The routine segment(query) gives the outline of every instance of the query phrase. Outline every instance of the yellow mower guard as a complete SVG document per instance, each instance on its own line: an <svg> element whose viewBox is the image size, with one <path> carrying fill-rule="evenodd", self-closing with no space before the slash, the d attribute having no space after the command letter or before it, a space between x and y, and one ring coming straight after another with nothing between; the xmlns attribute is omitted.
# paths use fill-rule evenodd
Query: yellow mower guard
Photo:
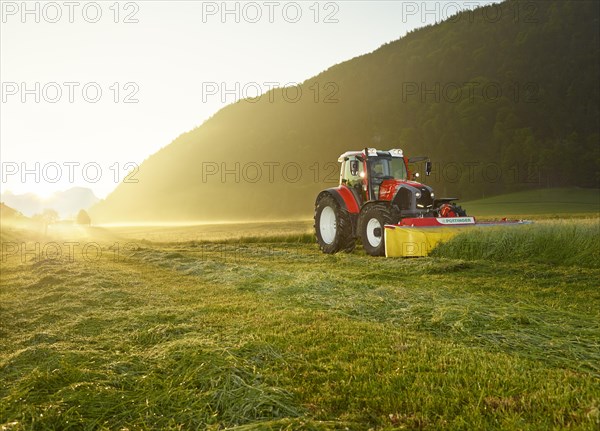
<svg viewBox="0 0 600 431"><path fill-rule="evenodd" d="M386 257L426 257L436 245L443 241L447 241L461 232L465 231L471 227L413 227L393 225L386 225L384 230L385 242L385 249Z"/></svg>

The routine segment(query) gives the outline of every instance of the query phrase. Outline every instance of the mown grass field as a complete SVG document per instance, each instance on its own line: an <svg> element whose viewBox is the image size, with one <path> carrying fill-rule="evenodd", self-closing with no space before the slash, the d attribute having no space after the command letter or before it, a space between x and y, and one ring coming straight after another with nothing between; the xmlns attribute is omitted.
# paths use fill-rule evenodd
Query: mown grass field
<svg viewBox="0 0 600 431"><path fill-rule="evenodd" d="M199 226L194 240L185 240L179 230L170 243L167 228L131 231L75 228L51 231L48 238L29 233L25 257L6 244L18 244L25 233L3 228L0 347L0 430L110 429L115 430L261 429L348 430L436 429L593 430L600 429L600 309L599 218L582 220L542 221L528 227L526 246L516 231L485 232L487 236L461 237L435 251L436 257L417 259L370 258L361 251L331 256L321 254L302 225L295 231L267 224L242 241ZM579 259L560 259L573 250L579 250ZM63 254L59 257L50 243L60 244ZM64 242L78 243L69 254Z"/></svg>

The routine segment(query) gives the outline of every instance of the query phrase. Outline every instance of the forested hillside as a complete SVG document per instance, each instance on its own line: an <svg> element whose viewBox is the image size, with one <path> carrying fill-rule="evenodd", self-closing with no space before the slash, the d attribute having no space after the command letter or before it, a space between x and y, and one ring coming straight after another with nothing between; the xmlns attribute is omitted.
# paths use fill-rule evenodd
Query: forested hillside
<svg viewBox="0 0 600 431"><path fill-rule="evenodd" d="M599 16L600 2L592 1L511 1L463 13L437 25L420 29L371 53L337 65L304 82L299 88L275 89L256 100L244 100L223 109L199 127L181 136L145 161L135 175L136 182L121 184L108 198L93 208L92 217L99 221L160 221L265 219L310 216L317 191L338 181L337 158L341 152L372 146L384 149L401 148L409 155L429 155L434 163L433 175L425 181L437 188L438 195L454 195L466 200L530 188L567 186L598 187L600 180ZM287 52L272 61L285 61Z"/></svg>

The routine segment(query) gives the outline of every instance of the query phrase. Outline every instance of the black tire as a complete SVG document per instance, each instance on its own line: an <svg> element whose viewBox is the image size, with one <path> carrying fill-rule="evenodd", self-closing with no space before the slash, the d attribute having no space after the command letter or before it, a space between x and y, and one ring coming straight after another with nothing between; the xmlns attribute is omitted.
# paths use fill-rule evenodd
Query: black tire
<svg viewBox="0 0 600 431"><path fill-rule="evenodd" d="M466 211L460 206L456 205L455 206L455 211L457 215L457 216L462 217L466 217L467 215Z"/></svg>
<svg viewBox="0 0 600 431"><path fill-rule="evenodd" d="M315 206L314 227L317 240L320 248L324 253L333 254L340 251L349 252L354 251L356 240L353 235L352 222L349 213L339 205L335 198L329 194L323 194L318 199ZM327 232L327 227L322 225L322 221L332 214L323 215L323 211L329 212L328 207L332 212L335 217L335 221L332 234L331 229Z"/></svg>
<svg viewBox="0 0 600 431"><path fill-rule="evenodd" d="M374 204L369 206L362 211L359 217L359 235L366 253L372 256L385 256L385 247L384 226L388 224L396 224L399 217L385 205Z"/></svg>

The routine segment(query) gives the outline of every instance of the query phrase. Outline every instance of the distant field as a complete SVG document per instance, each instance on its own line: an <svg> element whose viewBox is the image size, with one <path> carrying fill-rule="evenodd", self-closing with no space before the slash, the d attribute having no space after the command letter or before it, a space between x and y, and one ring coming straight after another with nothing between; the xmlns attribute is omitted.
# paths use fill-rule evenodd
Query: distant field
<svg viewBox="0 0 600 431"><path fill-rule="evenodd" d="M287 222L260 222L238 223L211 223L186 226L171 225L151 226L114 226L106 227L106 231L123 238L161 242L211 241L224 241L246 237L265 238L274 237L276 241L286 236L297 236L314 232L312 220L298 220Z"/></svg>
<svg viewBox="0 0 600 431"><path fill-rule="evenodd" d="M307 430L477 429L529 430L552 429L594 430L600 428L600 264L594 256L599 239L598 218L589 220L543 221L530 227L530 243L520 246L515 257L510 252L522 238L513 233L482 238L495 246L488 252L472 247L473 237L440 250L439 257L416 259L371 258L361 251L331 256L321 254L306 232L310 225L298 226L298 233L283 225L240 226L233 231L253 234L253 239L236 241L223 228L190 227L172 231L141 227L127 230L67 227L51 230L49 238L31 233L24 253L5 247L18 245L23 231L2 232L2 276L0 280L0 430L92 429L167 430L207 429L264 430L294 429ZM63 247L61 257L43 255L51 243ZM554 261L576 249L580 258ZM550 252L532 256L530 250L543 250L549 244ZM566 238L574 243L552 253ZM66 253L65 243L75 244L74 253ZM209 233L218 240L205 241Z"/></svg>
<svg viewBox="0 0 600 431"><path fill-rule="evenodd" d="M507 217L537 219L560 218L587 218L600 216L600 190L592 189L544 189L503 195L480 200L460 202L469 214L483 219ZM106 226L105 230L118 237L164 243L194 241L229 241L241 238L276 238L310 235L314 232L312 219L304 219L284 222L206 223L185 226L177 225L135 226Z"/></svg>
<svg viewBox="0 0 600 431"><path fill-rule="evenodd" d="M600 215L600 189L559 188L557 189L546 189L513 193L478 200L461 202L462 206L466 209L469 215L482 216L495 216L499 217L510 216L558 217L589 216L589 214Z"/></svg>

